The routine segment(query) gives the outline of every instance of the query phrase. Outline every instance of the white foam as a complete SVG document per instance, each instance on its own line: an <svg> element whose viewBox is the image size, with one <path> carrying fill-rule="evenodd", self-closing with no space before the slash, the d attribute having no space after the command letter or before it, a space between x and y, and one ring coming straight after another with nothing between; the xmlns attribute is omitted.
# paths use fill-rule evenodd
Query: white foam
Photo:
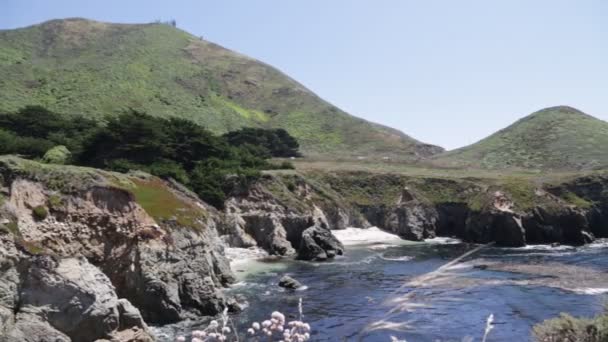
<svg viewBox="0 0 608 342"><path fill-rule="evenodd" d="M572 250L576 249L572 246L566 245L562 245L554 246L547 244L543 244L541 245L527 245L522 247L518 247L512 248L510 249L519 250L545 250L549 251L566 250Z"/></svg>
<svg viewBox="0 0 608 342"><path fill-rule="evenodd" d="M252 260L261 259L268 257L269 255L267 252L260 248L256 247L244 248L240 248L230 247L225 249L226 256L230 261L231 265L237 264L245 262Z"/></svg>
<svg viewBox="0 0 608 342"><path fill-rule="evenodd" d="M572 290L572 291L579 294L594 295L598 295L606 293L608 293L608 288L576 288Z"/></svg>
<svg viewBox="0 0 608 342"><path fill-rule="evenodd" d="M413 259L413 257L411 256L407 256L393 257L389 257L384 256L380 257L384 260L391 261L408 261Z"/></svg>
<svg viewBox="0 0 608 342"><path fill-rule="evenodd" d="M425 239L424 242L432 244L459 244L463 242L459 239L447 237L434 237L436 238L429 239Z"/></svg>
<svg viewBox="0 0 608 342"><path fill-rule="evenodd" d="M608 239L598 239L592 243L585 246L583 247L592 248L607 248L608 246Z"/></svg>
<svg viewBox="0 0 608 342"><path fill-rule="evenodd" d="M376 244L381 243L385 245L388 244L398 244L404 241L399 236L384 231L376 227L364 228L359 228L349 227L349 228L338 230L333 230L332 233L345 245L359 245Z"/></svg>

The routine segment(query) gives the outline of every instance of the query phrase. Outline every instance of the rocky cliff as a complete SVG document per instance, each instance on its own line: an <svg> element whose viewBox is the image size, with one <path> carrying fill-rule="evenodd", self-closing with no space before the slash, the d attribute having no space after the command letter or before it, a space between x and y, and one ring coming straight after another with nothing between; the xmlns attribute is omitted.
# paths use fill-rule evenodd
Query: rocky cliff
<svg viewBox="0 0 608 342"><path fill-rule="evenodd" d="M409 240L420 240L437 236L457 237L469 242L480 243L496 242L499 246L522 246L528 244L544 244L557 243L578 245L590 242L599 237L608 237L608 175L601 173L580 176L574 175L549 177L545 179L534 177L461 178L408 176L391 174L379 174L356 172L321 173L316 172L307 176L325 184L342 198L343 202L359 210L370 224L395 233Z"/></svg>
<svg viewBox="0 0 608 342"><path fill-rule="evenodd" d="M218 213L184 190L148 175L125 175L84 168L46 165L11 157L1 157L0 170L2 189L0 215L0 334L6 341L92 341L105 339L146 341L151 339L144 321L154 323L169 323L194 315L213 315L224 309L228 302L219 288L232 281L233 277L216 231L216 223L221 221Z"/></svg>
<svg viewBox="0 0 608 342"><path fill-rule="evenodd" d="M249 190L234 194L226 201L225 220L221 230L222 237L227 244L236 247L245 247L258 246L275 255L287 256L294 255L305 260L324 260L342 254L344 249L340 242L331 233L330 229L341 229L351 226L365 227L369 225L356 209L346 203L335 193L319 184L296 173L288 172L283 175L279 172L266 175Z"/></svg>
<svg viewBox="0 0 608 342"><path fill-rule="evenodd" d="M608 237L608 175L600 173L549 177L545 179L534 177L500 177L486 178L426 177L364 172L307 172L270 172L247 193L235 195L227 201L226 218L221 230L222 238L232 246L247 247L257 245L276 255L289 255L298 252L307 228L316 225L334 230L350 226L361 227L375 226L394 233L406 239L417 241L438 236L456 237L468 242L479 243L495 242L500 246L522 246L528 244L565 244L580 245L601 237ZM307 255L304 250L299 255Z"/></svg>
<svg viewBox="0 0 608 342"><path fill-rule="evenodd" d="M488 178L421 176L366 172L268 171L249 189L234 190L222 211L211 208L182 186L141 173L121 174L86 168L43 164L14 157L0 157L0 341L148 341L153 339L145 323L160 324L175 322L189 317L215 315L225 308L237 308L221 289L234 279L223 246L243 247L260 246L271 254L310 260L327 260L345 252L344 247L332 234L333 229L376 226L411 240L420 240L437 236L457 237L473 243L495 242L502 246L520 246L531 243L583 244L599 237L608 237L608 175L599 173L553 177L500 177Z"/></svg>

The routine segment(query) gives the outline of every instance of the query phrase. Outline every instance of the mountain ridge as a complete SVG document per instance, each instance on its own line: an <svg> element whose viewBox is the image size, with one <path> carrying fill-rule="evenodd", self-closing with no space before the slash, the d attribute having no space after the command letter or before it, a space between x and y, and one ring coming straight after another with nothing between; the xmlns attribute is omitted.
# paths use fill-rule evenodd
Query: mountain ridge
<svg viewBox="0 0 608 342"><path fill-rule="evenodd" d="M565 169L580 170L604 168L608 167L608 123L583 112L573 107L562 105L542 109L520 119L508 126L471 145L439 154L433 157L433 163L444 166L475 167L494 169L522 168L527 169Z"/></svg>
<svg viewBox="0 0 608 342"><path fill-rule="evenodd" d="M285 128L300 141L305 154L313 156L386 156L408 160L417 160L441 152L442 148L420 142L397 130L350 115L326 101L297 81L268 64L196 37L180 29L159 23L137 24L113 24L78 18L52 20L23 28L0 31L0 70L6 77L0 81L0 110L14 111L26 105L42 105L57 112L85 114L101 119L106 114L116 114L132 108L160 116L177 116L191 119L217 133L221 133L243 127Z"/></svg>

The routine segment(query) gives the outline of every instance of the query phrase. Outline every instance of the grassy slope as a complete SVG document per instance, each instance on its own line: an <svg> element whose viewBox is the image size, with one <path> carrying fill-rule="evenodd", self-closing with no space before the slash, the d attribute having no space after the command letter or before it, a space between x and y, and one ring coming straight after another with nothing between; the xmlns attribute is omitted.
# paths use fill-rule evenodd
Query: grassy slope
<svg viewBox="0 0 608 342"><path fill-rule="evenodd" d="M80 19L52 21L22 29L0 31L0 109L13 111L27 104L39 104L62 113L81 113L100 118L107 114L114 114L133 108L161 116L178 116L191 119L219 133L245 126L284 127L301 142L304 152L310 155L341 155L345 156L368 155L399 156L406 160L440 150L436 147L423 144L398 131L356 118L329 104L301 85L276 69L258 61L197 38L185 32L163 24L128 25L103 23Z"/></svg>
<svg viewBox="0 0 608 342"><path fill-rule="evenodd" d="M482 167L492 169L520 168L535 169L596 169L608 167L608 123L590 116L572 108L563 106L543 109L520 120L508 127L472 145L436 156L436 162L442 165Z"/></svg>

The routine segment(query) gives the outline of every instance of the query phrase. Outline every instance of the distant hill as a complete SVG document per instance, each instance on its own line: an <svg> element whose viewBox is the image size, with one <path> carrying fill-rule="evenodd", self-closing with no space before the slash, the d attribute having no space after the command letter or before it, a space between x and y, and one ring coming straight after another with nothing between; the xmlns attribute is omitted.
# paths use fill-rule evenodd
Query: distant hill
<svg viewBox="0 0 608 342"><path fill-rule="evenodd" d="M100 118L108 114L116 114L132 108L163 117L177 116L191 119L219 134L245 126L285 128L301 142L303 152L309 155L354 157L359 155L388 156L411 160L429 156L443 151L439 147L422 143L396 130L357 118L328 103L300 84L273 67L222 47L165 24L112 24L80 19L64 19L51 21L21 29L0 31L0 110L13 111L25 105L41 105L61 113L78 113Z"/></svg>
<svg viewBox="0 0 608 342"><path fill-rule="evenodd" d="M474 144L438 155L433 158L436 164L451 166L467 166L494 169L516 168L539 169L556 169L577 170L603 168L608 168L608 123L593 117L573 108L565 106L559 106L544 109L534 113Z"/></svg>

